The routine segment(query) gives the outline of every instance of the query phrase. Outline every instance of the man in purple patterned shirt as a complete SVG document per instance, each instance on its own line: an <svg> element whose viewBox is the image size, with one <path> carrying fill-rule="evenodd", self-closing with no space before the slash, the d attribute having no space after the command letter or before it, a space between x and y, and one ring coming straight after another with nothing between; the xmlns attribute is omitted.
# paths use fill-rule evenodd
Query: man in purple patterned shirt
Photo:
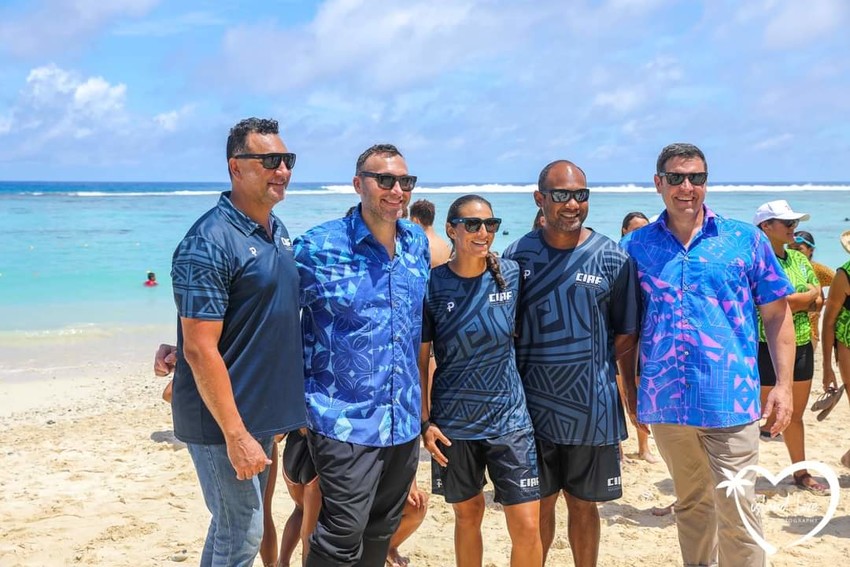
<svg viewBox="0 0 850 567"><path fill-rule="evenodd" d="M765 565L765 554L746 529L744 519L760 533L760 521L754 510L754 486L745 487L744 495L729 496L716 488L729 470L733 474L758 463L759 419L775 414L771 435L778 435L789 424L792 408L792 372L795 344L792 316L785 297L794 292L766 239L749 224L718 216L704 205L707 177L705 155L695 145L678 143L665 147L659 155L654 183L667 208L657 221L626 236L621 244L637 263L643 306L640 352L643 371L639 386L632 377L625 376L630 417L641 428L651 424L656 443L673 479L677 500L674 507L682 556L685 566L729 565L752 567ZM757 349L756 307L763 318L778 382L764 406L760 409ZM741 504L741 514L736 506L736 498Z"/></svg>

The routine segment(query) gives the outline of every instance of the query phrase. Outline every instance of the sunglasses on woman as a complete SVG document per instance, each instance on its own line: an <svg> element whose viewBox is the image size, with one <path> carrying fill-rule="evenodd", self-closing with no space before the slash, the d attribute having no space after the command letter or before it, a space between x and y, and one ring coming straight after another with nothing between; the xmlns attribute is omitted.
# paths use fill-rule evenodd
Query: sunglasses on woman
<svg viewBox="0 0 850 567"><path fill-rule="evenodd" d="M462 223L466 231L470 233L478 232L483 224L487 233L493 233L497 232L503 219L497 218L486 218L486 219L470 217L463 217L461 218L454 218L449 222L454 226Z"/></svg>
<svg viewBox="0 0 850 567"><path fill-rule="evenodd" d="M275 153L259 154L247 153L232 156L236 159L257 159L261 161L262 166L264 169L273 170L279 168L282 161L290 171L293 169L296 161L296 153Z"/></svg>

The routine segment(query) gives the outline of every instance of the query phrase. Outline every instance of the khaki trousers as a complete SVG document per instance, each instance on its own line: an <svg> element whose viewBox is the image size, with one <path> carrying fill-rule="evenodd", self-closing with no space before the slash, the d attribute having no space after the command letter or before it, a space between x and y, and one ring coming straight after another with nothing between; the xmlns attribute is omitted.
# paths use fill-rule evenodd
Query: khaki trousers
<svg viewBox="0 0 850 567"><path fill-rule="evenodd" d="M651 428L659 451L667 466L674 484L677 500L674 507L680 545L684 566L764 567L766 560L764 551L747 533L735 502L734 493L727 497L725 488L717 490L716 485L727 479L723 472L724 468L735 473L747 466L758 464L759 436L758 421L747 425L725 428L703 428L681 425L653 424ZM738 497L743 512L751 525L761 534L761 521L755 510L754 486L747 486L744 495ZM745 478L754 482L756 473L749 473Z"/></svg>

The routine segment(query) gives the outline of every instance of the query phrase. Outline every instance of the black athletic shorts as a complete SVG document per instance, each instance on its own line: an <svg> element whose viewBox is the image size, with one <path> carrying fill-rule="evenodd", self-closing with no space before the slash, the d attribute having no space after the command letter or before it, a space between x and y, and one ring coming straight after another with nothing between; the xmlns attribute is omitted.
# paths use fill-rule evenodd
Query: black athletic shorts
<svg viewBox="0 0 850 567"><path fill-rule="evenodd" d="M495 501L505 505L513 505L540 499L536 451L532 429L525 430L515 431L499 437L479 440L452 440L452 446L445 446L438 442L440 449L449 461L447 467L441 467L432 458L432 493L443 495L447 503L463 502L479 494L486 483L485 478L485 467L494 486Z"/></svg>
<svg viewBox="0 0 850 567"><path fill-rule="evenodd" d="M793 375L793 382L799 382L812 380L814 372L814 357L813 344L810 342L796 347ZM760 382L762 386L776 386L776 376L767 343L765 342L759 342L758 359L758 367L760 378Z"/></svg>
<svg viewBox="0 0 850 567"><path fill-rule="evenodd" d="M537 438L538 465L540 473L540 487L541 497L549 496L562 490L583 501L602 502L617 499L622 496L621 474L619 444L596 446L572 445L561 445Z"/></svg>
<svg viewBox="0 0 850 567"><path fill-rule="evenodd" d="M311 456L308 449L307 438L303 435L297 429L287 434L282 457L284 478L294 484L308 484L315 480L317 476L316 470Z"/></svg>

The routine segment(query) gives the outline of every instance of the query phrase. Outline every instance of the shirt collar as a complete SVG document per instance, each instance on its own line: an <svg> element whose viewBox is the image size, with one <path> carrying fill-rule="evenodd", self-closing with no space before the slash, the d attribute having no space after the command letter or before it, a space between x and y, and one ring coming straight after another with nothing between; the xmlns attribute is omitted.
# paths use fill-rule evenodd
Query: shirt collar
<svg viewBox="0 0 850 567"><path fill-rule="evenodd" d="M350 224L350 229L353 235L353 240L356 244L360 244L363 240L369 237L374 238L370 230L363 219L361 212L362 204L358 204L352 214L347 218ZM396 223L396 228L397 240L405 237L410 231L408 226L400 218Z"/></svg>
<svg viewBox="0 0 850 567"><path fill-rule="evenodd" d="M260 229L264 233L265 229L260 225L234 206L231 199L231 191L222 192L217 206L228 221L247 236L249 236ZM273 236L278 232L279 227L279 223L274 213L270 213L270 219Z"/></svg>
<svg viewBox="0 0 850 567"><path fill-rule="evenodd" d="M702 234L706 236L715 236L718 234L717 223L719 217L709 208L705 205L702 205L704 213L704 217L702 227ZM667 225L668 214L666 208L660 215L657 221L659 229L662 229L667 232L672 234Z"/></svg>

